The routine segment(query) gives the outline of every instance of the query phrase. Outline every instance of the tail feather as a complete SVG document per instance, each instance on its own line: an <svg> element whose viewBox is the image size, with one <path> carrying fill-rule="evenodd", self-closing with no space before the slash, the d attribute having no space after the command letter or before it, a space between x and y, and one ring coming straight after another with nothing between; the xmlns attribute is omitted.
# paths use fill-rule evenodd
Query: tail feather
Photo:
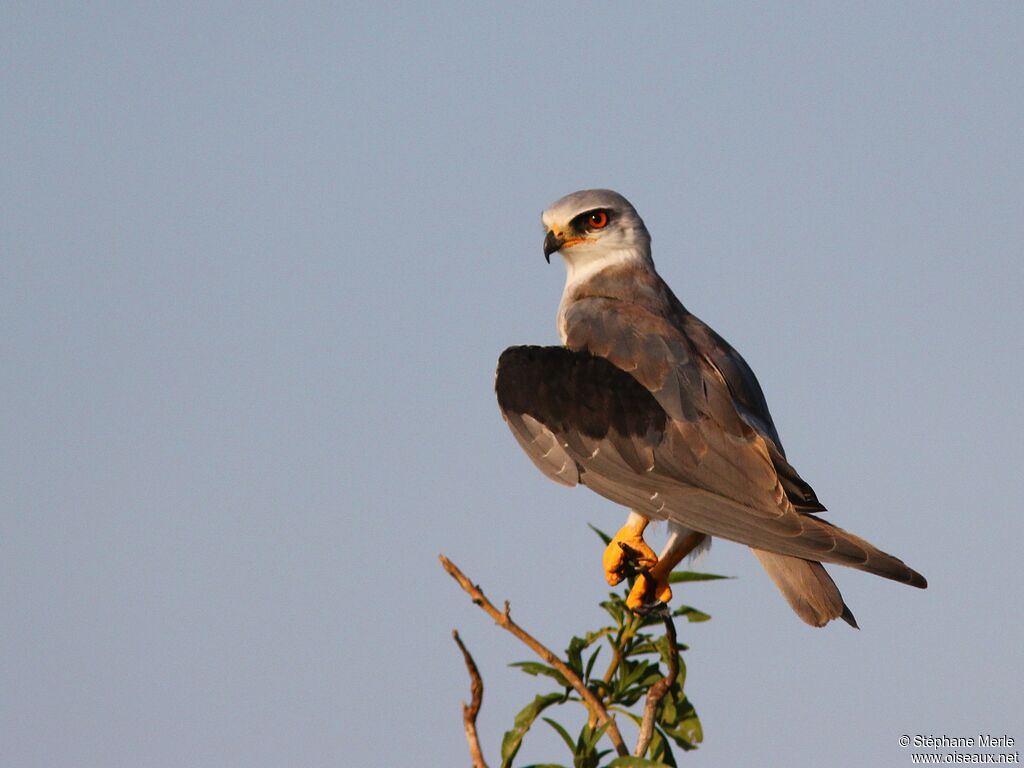
<svg viewBox="0 0 1024 768"><path fill-rule="evenodd" d="M812 626L820 627L837 618L841 618L853 627L858 628L855 618L843 599L837 587L821 563L751 548L753 552L781 592L791 607L801 619Z"/></svg>
<svg viewBox="0 0 1024 768"><path fill-rule="evenodd" d="M862 538L820 518L805 516L804 520L813 522L832 542L833 552L820 552L822 561L846 565L918 588L927 588L927 579L898 558L880 550Z"/></svg>

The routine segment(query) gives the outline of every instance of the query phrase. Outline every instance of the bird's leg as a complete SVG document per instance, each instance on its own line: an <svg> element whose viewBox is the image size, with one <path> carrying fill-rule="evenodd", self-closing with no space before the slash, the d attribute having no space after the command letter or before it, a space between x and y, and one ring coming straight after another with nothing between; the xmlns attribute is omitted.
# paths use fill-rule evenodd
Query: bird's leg
<svg viewBox="0 0 1024 768"><path fill-rule="evenodd" d="M662 553L652 568L638 575L626 601L628 608L636 610L651 606L658 602L666 603L672 598L672 591L669 584L669 578L676 565L705 539L706 534L694 531L669 523L670 534Z"/></svg>
<svg viewBox="0 0 1024 768"><path fill-rule="evenodd" d="M631 511L626 522L613 538L606 548L603 557L603 565L607 582L613 586L619 583L637 567L645 569L653 567L657 561L655 554L643 539L643 533L650 520L635 511Z"/></svg>

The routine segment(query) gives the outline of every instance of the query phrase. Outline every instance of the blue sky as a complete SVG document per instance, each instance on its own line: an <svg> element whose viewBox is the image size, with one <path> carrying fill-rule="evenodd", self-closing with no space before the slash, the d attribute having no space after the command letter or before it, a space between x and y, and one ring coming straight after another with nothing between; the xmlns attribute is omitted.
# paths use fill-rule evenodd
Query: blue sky
<svg viewBox="0 0 1024 768"><path fill-rule="evenodd" d="M832 571L863 630L803 626L744 548L718 541L700 567L739 578L680 589L677 596L714 614L711 623L680 627L689 651L687 688L703 719L707 741L686 765L909 765L899 735L1005 733L1022 740L1021 654L1022 290L1024 286L1024 13L1018 4L611 4L6 4L0 38L0 322L0 522L0 763L19 766L468 765L459 711L469 687L449 630L458 626L488 685L479 727L491 761L515 711L540 689L506 664L527 654L467 601L435 561L444 551L542 640L557 648L599 619L600 547L585 523L614 530L624 513L583 489L560 489L534 470L500 421L492 390L495 359L511 343L553 343L563 268L542 262L540 211L577 188L608 186L630 197L652 231L655 263L685 304L735 344L758 374L791 460L830 509L830 519L904 558L930 579L925 593L838 567ZM539 734L522 749L523 762L561 759L556 736Z"/></svg>

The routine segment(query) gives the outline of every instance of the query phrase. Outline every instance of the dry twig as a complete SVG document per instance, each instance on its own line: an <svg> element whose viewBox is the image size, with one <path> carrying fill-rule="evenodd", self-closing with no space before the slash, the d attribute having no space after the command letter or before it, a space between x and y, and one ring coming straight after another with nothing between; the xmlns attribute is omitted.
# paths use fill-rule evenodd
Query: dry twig
<svg viewBox="0 0 1024 768"><path fill-rule="evenodd" d="M661 700L675 683L679 670L679 651L677 645L677 637L674 623L671 613L665 608L662 616L665 626L665 633L670 652L668 656L668 674L652 686L648 692L645 704L643 717L634 753L635 757L642 757L648 749L652 738L657 707Z"/></svg>
<svg viewBox="0 0 1024 768"><path fill-rule="evenodd" d="M629 753L613 716L610 716L603 704L584 684L580 678L563 661L510 619L510 603L505 602L503 611L499 611L488 599L476 584L475 586L444 554L438 556L445 569L471 598L473 602L482 608L498 625L512 634L529 647L545 661L559 671L581 697L593 719L601 725L607 724L606 732L619 756L628 756Z"/></svg>
<svg viewBox="0 0 1024 768"><path fill-rule="evenodd" d="M452 636L462 653L471 681L471 704L463 704L463 719L466 736L474 768L488 768L482 754L476 727L476 719L481 707L483 692L483 683L477 667L471 655L462 641L457 630L453 629Z"/></svg>

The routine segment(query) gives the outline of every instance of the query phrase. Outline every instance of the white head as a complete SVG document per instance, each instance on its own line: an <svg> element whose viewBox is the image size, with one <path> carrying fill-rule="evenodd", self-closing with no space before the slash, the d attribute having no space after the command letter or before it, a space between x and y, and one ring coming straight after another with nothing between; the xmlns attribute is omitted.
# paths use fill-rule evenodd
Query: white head
<svg viewBox="0 0 1024 768"><path fill-rule="evenodd" d="M628 200L614 191L602 189L576 191L558 200L543 213L542 220L547 232L544 244L545 257L550 260L550 253L559 252L566 263L569 281L573 282L595 273L608 266L629 261L638 261L652 266L650 254L650 236L642 220Z"/></svg>

